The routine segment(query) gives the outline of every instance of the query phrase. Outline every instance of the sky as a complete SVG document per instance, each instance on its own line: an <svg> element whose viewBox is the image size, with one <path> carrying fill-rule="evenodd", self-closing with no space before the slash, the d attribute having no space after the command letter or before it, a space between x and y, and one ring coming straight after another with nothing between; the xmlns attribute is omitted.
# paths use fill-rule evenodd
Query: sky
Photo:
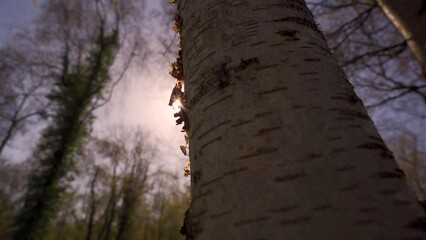
<svg viewBox="0 0 426 240"><path fill-rule="evenodd" d="M168 74L170 66L172 60L161 56L163 51L160 47L159 50L153 54L153 58L142 66L131 69L126 80L119 83L114 92L111 101L104 107L96 111L97 118L94 127L96 135L106 135L113 128L122 126L133 129L140 129L147 134L148 138L157 150L155 160L155 164L171 171L183 174L183 168L186 164L188 158L184 156L179 149L179 145L184 143L184 134L180 132L181 126L176 126L173 116L174 110L167 105L171 91L174 86L174 79ZM32 4L32 0L0 0L0 44L6 41L13 31L21 26L29 23L36 15L38 8ZM35 142L23 136L13 142L12 147L6 152L6 156L24 159L29 153L24 151L28 145ZM155 10L159 5L159 0L148 0L148 10Z"/></svg>

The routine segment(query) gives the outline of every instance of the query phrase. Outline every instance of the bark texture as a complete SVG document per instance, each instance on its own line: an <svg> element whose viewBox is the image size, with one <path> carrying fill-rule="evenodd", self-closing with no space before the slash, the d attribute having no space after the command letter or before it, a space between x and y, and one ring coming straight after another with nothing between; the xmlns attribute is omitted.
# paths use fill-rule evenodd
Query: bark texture
<svg viewBox="0 0 426 240"><path fill-rule="evenodd" d="M395 0L377 0L380 6L396 27L401 33L415 56L418 60L422 68L423 74L426 78L426 12L426 0L411 0L407 1Z"/></svg>
<svg viewBox="0 0 426 240"><path fill-rule="evenodd" d="M177 13L183 18L182 45L186 89L190 111L190 147L192 200L182 231L191 239L258 239L327 240L358 239L363 240L424 239L424 232L409 226L424 215L398 170L392 156L334 58L303 0L222 0L179 0Z"/></svg>

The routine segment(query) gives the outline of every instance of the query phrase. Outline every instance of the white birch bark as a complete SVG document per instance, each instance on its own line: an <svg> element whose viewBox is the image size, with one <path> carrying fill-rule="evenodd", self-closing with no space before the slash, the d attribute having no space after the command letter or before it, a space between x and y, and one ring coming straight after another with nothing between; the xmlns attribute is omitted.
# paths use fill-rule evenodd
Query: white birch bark
<svg viewBox="0 0 426 240"><path fill-rule="evenodd" d="M413 53L419 62L422 68L423 74L426 78L426 0L408 0L404 1L400 0L376 0L385 13L404 37Z"/></svg>
<svg viewBox="0 0 426 240"><path fill-rule="evenodd" d="M190 146L192 202L186 221L185 230L189 239L209 239L214 240L233 239L340 240L357 239L362 240L423 239L424 232L408 226L421 217L423 213L399 172L391 154L384 144L375 127L331 53L303 0L179 0L177 13L183 18L182 44L186 91L190 110Z"/></svg>

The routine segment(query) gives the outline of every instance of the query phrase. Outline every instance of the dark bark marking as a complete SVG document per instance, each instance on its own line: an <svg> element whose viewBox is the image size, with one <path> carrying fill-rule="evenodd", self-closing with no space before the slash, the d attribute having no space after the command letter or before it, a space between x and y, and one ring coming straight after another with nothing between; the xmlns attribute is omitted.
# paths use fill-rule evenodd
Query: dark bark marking
<svg viewBox="0 0 426 240"><path fill-rule="evenodd" d="M253 8L250 10L255 11L259 11L268 9L270 7L259 7L257 8Z"/></svg>
<svg viewBox="0 0 426 240"><path fill-rule="evenodd" d="M392 202L392 205L397 206L403 206L410 205L411 203L410 201L402 200L396 200Z"/></svg>
<svg viewBox="0 0 426 240"><path fill-rule="evenodd" d="M203 210L199 211L199 212L192 215L192 218L195 219L203 216L206 215L207 211L206 210Z"/></svg>
<svg viewBox="0 0 426 240"><path fill-rule="evenodd" d="M271 210L272 213L281 213L286 212L297 209L300 207L300 204L295 204L293 205L282 207L278 209Z"/></svg>
<svg viewBox="0 0 426 240"><path fill-rule="evenodd" d="M354 94L350 93L341 93L337 96L331 97L332 100L344 101L350 103L351 105L355 105L360 100Z"/></svg>
<svg viewBox="0 0 426 240"><path fill-rule="evenodd" d="M315 88L312 88L304 90L304 92L312 92L317 91L319 90Z"/></svg>
<svg viewBox="0 0 426 240"><path fill-rule="evenodd" d="M294 64L289 66L292 68L296 68L302 66L299 64Z"/></svg>
<svg viewBox="0 0 426 240"><path fill-rule="evenodd" d="M212 56L217 52L215 51L213 51L208 54L202 59L199 60L197 64L194 65L194 68L193 66L190 72L189 70L186 76L185 74L186 79L191 79L194 74L199 70L201 63L202 65L205 61L207 59ZM203 81L200 85L207 83L205 82L207 81ZM211 87L210 85L207 87ZM218 65L220 66L223 64ZM189 59L188 61L190 61Z"/></svg>
<svg viewBox="0 0 426 240"><path fill-rule="evenodd" d="M338 117L336 118L335 119L335 120L340 121L351 121L354 119L351 117Z"/></svg>
<svg viewBox="0 0 426 240"><path fill-rule="evenodd" d="M375 221L371 219L362 219L355 221L354 225L355 224L357 226L361 226L370 225L374 223L375 223Z"/></svg>
<svg viewBox="0 0 426 240"><path fill-rule="evenodd" d="M231 98L232 96L233 95L228 95L226 96L225 96L218 100L205 107L202 111L204 112L214 106L222 102Z"/></svg>
<svg viewBox="0 0 426 240"><path fill-rule="evenodd" d="M418 218L414 220L405 227L410 228L411 228L422 231L426 232L426 217L421 217L423 218Z"/></svg>
<svg viewBox="0 0 426 240"><path fill-rule="evenodd" d="M371 118L365 113L361 112L357 110L351 110L339 108L330 108L329 110L333 112L335 112L340 115L348 117L360 118L361 119L368 120Z"/></svg>
<svg viewBox="0 0 426 240"><path fill-rule="evenodd" d="M214 78L209 78L204 81L201 82L201 83L194 92L192 97L191 98L189 103L189 107L190 109L194 107L200 100L200 99L213 89L215 89L211 86L214 85ZM189 77L186 78L189 79ZM212 53L214 53L213 51Z"/></svg>
<svg viewBox="0 0 426 240"><path fill-rule="evenodd" d="M256 114L254 117L257 118L263 117L273 114L273 112L269 111L271 112L265 112Z"/></svg>
<svg viewBox="0 0 426 240"><path fill-rule="evenodd" d="M196 170L198 171L194 171L191 175L192 179L193 177L194 184L196 184L200 181L202 176L202 171L200 170Z"/></svg>
<svg viewBox="0 0 426 240"><path fill-rule="evenodd" d="M326 204L328 205L323 205L317 206L313 208L313 211L321 211L328 210L332 208L332 205Z"/></svg>
<svg viewBox="0 0 426 240"><path fill-rule="evenodd" d="M231 213L231 211L225 211L223 212L222 212L214 214L211 215L210 218L218 218L222 217Z"/></svg>
<svg viewBox="0 0 426 240"><path fill-rule="evenodd" d="M193 220L193 218L190 213L189 208L185 213L184 222L182 227L181 225L180 232L181 234L186 237L186 240L194 240L196 235L202 232L203 230L199 222Z"/></svg>
<svg viewBox="0 0 426 240"><path fill-rule="evenodd" d="M425 238L423 237L415 237L411 238L412 237L408 238L404 238L399 240L425 240Z"/></svg>
<svg viewBox="0 0 426 240"><path fill-rule="evenodd" d="M379 141L381 143L384 141L379 137L370 135L368 137L371 139Z"/></svg>
<svg viewBox="0 0 426 240"><path fill-rule="evenodd" d="M327 48L320 46L318 47L324 52L322 53L327 53L325 54L320 54L326 56L327 56L331 55L331 51Z"/></svg>
<svg viewBox="0 0 426 240"><path fill-rule="evenodd" d="M258 95L264 95L278 92L287 90L289 88L285 87L279 87L281 88L277 88L269 90L259 92Z"/></svg>
<svg viewBox="0 0 426 240"><path fill-rule="evenodd" d="M337 131L345 128L341 127L330 127L332 128L327 128L327 130L333 131Z"/></svg>
<svg viewBox="0 0 426 240"><path fill-rule="evenodd" d="M364 207L360 209L359 208L359 212L363 213L367 213L377 211L378 209L378 207Z"/></svg>
<svg viewBox="0 0 426 240"><path fill-rule="evenodd" d="M197 195L194 195L192 199L192 202L194 202L199 199L203 197L205 197L213 193L213 191L211 190L207 190L209 191L206 191ZM194 217L195 219L195 216Z"/></svg>
<svg viewBox="0 0 426 240"><path fill-rule="evenodd" d="M358 129L362 128L362 126L357 124L347 124L349 125L345 125L349 128L354 128Z"/></svg>
<svg viewBox="0 0 426 240"><path fill-rule="evenodd" d="M384 190L379 192L380 194L385 195L393 195L399 192L397 191L399 190L393 189L391 190Z"/></svg>
<svg viewBox="0 0 426 240"><path fill-rule="evenodd" d="M305 5L300 4L296 2L291 2L283 0L280 0L276 5L277 7L288 8L286 9L291 9L294 11L302 12L304 14L308 17L312 17L312 15L310 11L309 11Z"/></svg>
<svg viewBox="0 0 426 240"><path fill-rule="evenodd" d="M318 58L305 58L304 61L309 62L319 62L322 61Z"/></svg>
<svg viewBox="0 0 426 240"><path fill-rule="evenodd" d="M200 54L204 49L201 45L199 48L192 52L192 54L188 57L188 61L191 61L193 57L198 56L198 54Z"/></svg>
<svg viewBox="0 0 426 240"><path fill-rule="evenodd" d="M209 145L218 141L220 141L224 138L221 136L216 138L215 138L207 142L200 147L200 150L202 150Z"/></svg>
<svg viewBox="0 0 426 240"><path fill-rule="evenodd" d="M335 154L336 153L343 152L346 150L342 148L334 148L336 149L331 149L333 150L329 153Z"/></svg>
<svg viewBox="0 0 426 240"><path fill-rule="evenodd" d="M318 81L321 79L316 78L313 78L309 79L304 80L306 81Z"/></svg>
<svg viewBox="0 0 426 240"><path fill-rule="evenodd" d="M201 187L205 187L214 183L221 180L222 178L223 177L219 177L215 178L202 184L201 183Z"/></svg>
<svg viewBox="0 0 426 240"><path fill-rule="evenodd" d="M258 22L251 20L243 22L241 22L234 25L238 26L249 26L258 25Z"/></svg>
<svg viewBox="0 0 426 240"><path fill-rule="evenodd" d="M211 18L204 21L203 24L196 28L194 28L196 32L198 29L198 33L199 32L205 29L206 26L213 21L217 19L217 18L218 17L215 16L211 17ZM195 36L197 36L196 34ZM194 37L193 39L195 39Z"/></svg>
<svg viewBox="0 0 426 240"><path fill-rule="evenodd" d="M298 109L303 108L306 106L297 105L295 105L290 108L294 109Z"/></svg>
<svg viewBox="0 0 426 240"><path fill-rule="evenodd" d="M241 126L247 124L251 122L251 120L246 120L248 121L241 121L233 125L231 125L231 128L233 128Z"/></svg>
<svg viewBox="0 0 426 240"><path fill-rule="evenodd" d="M223 4L227 2L226 0L222 1L215 1L211 3L209 3L211 4L207 6L206 9L209 10L214 7L220 4Z"/></svg>
<svg viewBox="0 0 426 240"><path fill-rule="evenodd" d="M265 217L260 217L252 219L243 220L243 221L236 222L232 225L237 226L243 226L249 224L256 223L268 220L271 218L269 217L263 216Z"/></svg>
<svg viewBox="0 0 426 240"><path fill-rule="evenodd" d="M283 18L272 20L274 22L290 22L295 24L302 25L309 28L322 35L322 33L318 28L316 23L306 18L294 17L287 17Z"/></svg>
<svg viewBox="0 0 426 240"><path fill-rule="evenodd" d="M354 190L359 189L359 184L355 183L356 184L353 184L340 188L339 191L345 192Z"/></svg>
<svg viewBox="0 0 426 240"><path fill-rule="evenodd" d="M282 225L295 225L302 224L308 222L312 219L312 217L306 216L305 217L301 217L287 220L284 220L279 223Z"/></svg>
<svg viewBox="0 0 426 240"><path fill-rule="evenodd" d="M312 153L307 155L306 154L306 158L311 160L314 159L319 158L323 156L323 154L316 153Z"/></svg>
<svg viewBox="0 0 426 240"><path fill-rule="evenodd" d="M256 134L256 136L263 135L273 131L280 130L281 128L282 127L278 126L277 127L265 128L258 130L258 134Z"/></svg>
<svg viewBox="0 0 426 240"><path fill-rule="evenodd" d="M284 182L297 180L303 178L305 178L307 176L305 172L299 172L301 173L290 174L279 177L277 177L273 180L276 182Z"/></svg>
<svg viewBox="0 0 426 240"><path fill-rule="evenodd" d="M257 36L258 35L256 31L255 33L247 34L244 35L244 39L251 38L249 37ZM243 41L238 44L246 43L249 41L247 40L248 41Z"/></svg>
<svg viewBox="0 0 426 240"><path fill-rule="evenodd" d="M240 60L240 64L237 66L233 68L232 69L236 72L242 71L243 70L247 68L251 65L256 64L257 64L258 66L259 62L258 58L254 57L256 58L245 59L247 60L242 59Z"/></svg>
<svg viewBox="0 0 426 240"><path fill-rule="evenodd" d="M277 148L269 147L264 147L259 149L254 153L247 155L242 156L237 159L245 159L255 157L266 154L272 153L278 151L278 149Z"/></svg>
<svg viewBox="0 0 426 240"><path fill-rule="evenodd" d="M283 37L284 37L285 42L286 41L296 41L300 39L295 35L299 32L296 30L282 30L275 33L275 34L279 35Z"/></svg>
<svg viewBox="0 0 426 240"><path fill-rule="evenodd" d="M246 167L242 167L244 168L241 168L229 171L224 173L223 176L235 175L235 174L248 170L248 168Z"/></svg>
<svg viewBox="0 0 426 240"><path fill-rule="evenodd" d="M343 172L348 171L355 170L355 167L353 166L344 166L342 167L336 168L335 171L338 172Z"/></svg>
<svg viewBox="0 0 426 240"><path fill-rule="evenodd" d="M422 4L420 8L417 13L419 17L423 16L426 12L426 0L422 0Z"/></svg>
<svg viewBox="0 0 426 240"><path fill-rule="evenodd" d="M258 41L260 42L256 42L252 44L250 44L250 46L254 46L266 43L266 41Z"/></svg>
<svg viewBox="0 0 426 240"><path fill-rule="evenodd" d="M198 131L201 127L202 125L203 127L203 122L201 122L201 124L200 122L196 128L195 127L193 132L192 130L190 137L191 137L195 136Z"/></svg>
<svg viewBox="0 0 426 240"><path fill-rule="evenodd" d="M203 133L200 134L197 139L200 140L206 136L208 134L222 126L223 126L230 123L231 121L232 120L227 120L225 121L220 123L214 126L208 130Z"/></svg>
<svg viewBox="0 0 426 240"><path fill-rule="evenodd" d="M275 67L279 66L279 64L270 64L272 65L267 65L255 68L257 69L255 70L262 70Z"/></svg>
<svg viewBox="0 0 426 240"><path fill-rule="evenodd" d="M395 168L394 170L390 171L386 171L380 172L378 173L378 177L382 179L391 178L398 178L396 179L404 178L405 174L404 173L401 169Z"/></svg>
<svg viewBox="0 0 426 240"><path fill-rule="evenodd" d="M187 53L191 53L193 48L196 46L197 46L199 39L198 41L198 37L187 49L189 50L185 51Z"/></svg>
<svg viewBox="0 0 426 240"><path fill-rule="evenodd" d="M318 72L313 71L311 72L307 72L299 73L299 75L304 76L318 75L320 73Z"/></svg>
<svg viewBox="0 0 426 240"><path fill-rule="evenodd" d="M222 63L219 68L219 69L216 73L217 81L217 85L218 89L222 89L228 86L229 84L229 76L228 72L226 68L227 63Z"/></svg>
<svg viewBox="0 0 426 240"><path fill-rule="evenodd" d="M373 143L369 142L371 143L360 144L362 145L357 146L357 148L368 149L373 150L377 150L381 151L381 156L385 158L389 158L393 157L392 152L390 152L384 144L380 143Z"/></svg>
<svg viewBox="0 0 426 240"><path fill-rule="evenodd" d="M333 141L340 140L343 138L341 137L331 137L326 139L329 141Z"/></svg>

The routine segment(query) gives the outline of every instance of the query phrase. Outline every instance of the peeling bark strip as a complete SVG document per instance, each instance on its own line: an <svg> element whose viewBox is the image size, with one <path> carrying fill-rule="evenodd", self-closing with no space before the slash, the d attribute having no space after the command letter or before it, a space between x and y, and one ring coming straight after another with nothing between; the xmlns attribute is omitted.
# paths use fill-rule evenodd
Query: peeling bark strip
<svg viewBox="0 0 426 240"><path fill-rule="evenodd" d="M333 57L303 0L178 0L178 8L183 20L182 31L182 46L185 77L185 88L191 108L190 121L194 125L189 131L189 141L192 176L190 212L199 214L191 217L192 227L187 228L186 235L198 240L235 239L284 239L303 240L322 239L333 240L352 239L369 239L373 236L379 236L387 240L399 240L417 235L419 229L407 228L407 224L422 216L422 210L408 194L404 180L391 170L397 167L362 105Z"/></svg>

